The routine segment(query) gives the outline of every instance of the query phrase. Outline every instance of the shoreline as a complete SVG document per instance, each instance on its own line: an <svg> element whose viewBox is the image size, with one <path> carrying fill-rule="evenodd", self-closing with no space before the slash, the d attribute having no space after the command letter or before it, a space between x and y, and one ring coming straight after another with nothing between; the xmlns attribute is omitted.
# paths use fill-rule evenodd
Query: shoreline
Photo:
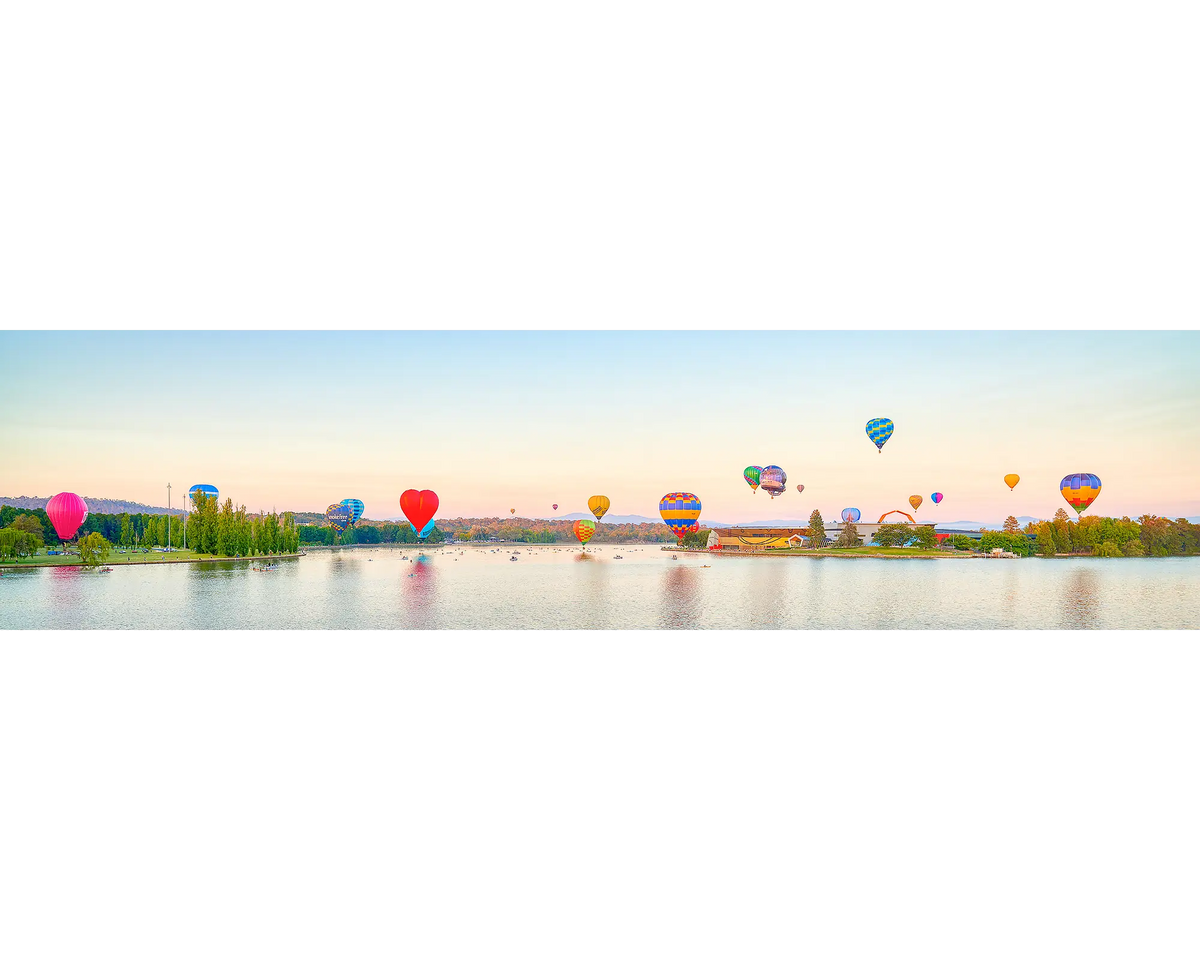
<svg viewBox="0 0 1200 960"><path fill-rule="evenodd" d="M198 557L145 560L134 560L112 559L106 561L96 567L173 564L217 562L234 562L267 561L298 558L304 556L304 552L294 554L260 555L249 557ZM35 561L16 563L0 563L0 570L15 570L53 568L87 568L83 562L39 562ZM51 561L56 558L38 558L47 561Z"/></svg>

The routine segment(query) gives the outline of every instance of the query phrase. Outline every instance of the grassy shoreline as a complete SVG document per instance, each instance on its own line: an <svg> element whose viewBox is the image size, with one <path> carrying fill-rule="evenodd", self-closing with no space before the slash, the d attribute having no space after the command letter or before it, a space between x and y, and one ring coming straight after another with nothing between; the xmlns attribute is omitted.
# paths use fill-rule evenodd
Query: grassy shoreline
<svg viewBox="0 0 1200 960"><path fill-rule="evenodd" d="M177 563L183 563L268 561L302 557L304 552L292 554L258 555L250 557L227 557L195 554L191 551L177 550L167 554L111 554L102 566L155 565ZM17 561L0 561L0 570L15 570L50 567L84 567L77 555L57 556L40 555L35 557Z"/></svg>

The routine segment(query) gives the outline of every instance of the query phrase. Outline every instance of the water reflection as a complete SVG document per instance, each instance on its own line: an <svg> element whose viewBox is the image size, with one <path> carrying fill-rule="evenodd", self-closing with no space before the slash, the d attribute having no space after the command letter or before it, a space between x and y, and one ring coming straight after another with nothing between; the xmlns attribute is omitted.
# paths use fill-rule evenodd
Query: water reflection
<svg viewBox="0 0 1200 960"><path fill-rule="evenodd" d="M698 570L686 565L669 567L663 574L661 583L662 611L660 619L660 627L670 629L684 629L695 628L698 623L697 611L699 599L698 591L700 574Z"/></svg>
<svg viewBox="0 0 1200 960"><path fill-rule="evenodd" d="M1081 566L1070 573L1063 583L1060 608L1061 615L1060 627L1070 629L1083 629L1097 626L1101 609L1100 580L1096 570L1089 566Z"/></svg>
<svg viewBox="0 0 1200 960"><path fill-rule="evenodd" d="M436 609L437 587L437 572L431 557L421 554L404 565L409 568L403 578L408 609L412 617L409 625L413 628L428 628L436 626L432 619Z"/></svg>

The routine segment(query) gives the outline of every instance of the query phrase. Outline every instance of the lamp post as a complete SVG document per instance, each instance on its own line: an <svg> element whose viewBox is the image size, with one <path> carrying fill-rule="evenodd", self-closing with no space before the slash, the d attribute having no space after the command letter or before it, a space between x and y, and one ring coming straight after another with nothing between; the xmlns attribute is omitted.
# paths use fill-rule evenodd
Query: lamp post
<svg viewBox="0 0 1200 960"><path fill-rule="evenodd" d="M170 497L171 485L169 482L167 486L168 492L168 513L167 517L168 521L168 538L167 549L169 553L171 549L171 525L170 502Z"/></svg>

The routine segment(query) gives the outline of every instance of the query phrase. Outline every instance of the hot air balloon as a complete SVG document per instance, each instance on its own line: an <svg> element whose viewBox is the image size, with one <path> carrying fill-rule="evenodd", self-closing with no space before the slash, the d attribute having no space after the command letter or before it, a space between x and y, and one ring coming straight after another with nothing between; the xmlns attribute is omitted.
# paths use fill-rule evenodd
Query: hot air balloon
<svg viewBox="0 0 1200 960"><path fill-rule="evenodd" d="M88 509L84 500L76 494L69 492L62 492L49 499L45 509L48 517L60 540L69 540L73 538L88 516Z"/></svg>
<svg viewBox="0 0 1200 960"><path fill-rule="evenodd" d="M884 418L877 418L869 421L866 426L866 433L881 453L884 445L894 432L894 424L892 420Z"/></svg>
<svg viewBox="0 0 1200 960"><path fill-rule="evenodd" d="M428 490L418 491L414 489L409 489L402 494L399 501L402 511L416 532L422 530L435 515L439 505L439 500L435 492Z"/></svg>
<svg viewBox="0 0 1200 960"><path fill-rule="evenodd" d="M922 495L913 495L909 497L909 502L914 511L918 510L923 501Z"/></svg>
<svg viewBox="0 0 1200 960"><path fill-rule="evenodd" d="M188 499L190 504L194 506L195 502L195 495L202 492L206 497L218 500L218 488L211 484L195 484L188 490Z"/></svg>
<svg viewBox="0 0 1200 960"><path fill-rule="evenodd" d="M581 519L574 522L572 528L574 534L582 545L585 545L594 535L596 531L596 521L585 519Z"/></svg>
<svg viewBox="0 0 1200 960"><path fill-rule="evenodd" d="M343 503L337 503L329 506L325 512L325 519L338 533L342 532L350 525L352 514L351 509Z"/></svg>
<svg viewBox="0 0 1200 960"><path fill-rule="evenodd" d="M1060 491L1069 504L1076 510L1077 515L1081 515L1101 493L1101 481L1096 475L1085 473L1079 473L1064 477L1060 483Z"/></svg>
<svg viewBox="0 0 1200 960"><path fill-rule="evenodd" d="M554 503L553 505L552 503L552 509L556 511L557 511L558 507L558 503Z"/></svg>
<svg viewBox="0 0 1200 960"><path fill-rule="evenodd" d="M752 489L752 491L756 493L760 483L761 467L757 466L747 466L743 472L743 476L748 484Z"/></svg>
<svg viewBox="0 0 1200 960"><path fill-rule="evenodd" d="M680 540L688 533L698 531L698 521L702 506L698 498L688 492L676 492L665 495L660 502L660 514L666 524Z"/></svg>
<svg viewBox="0 0 1200 960"><path fill-rule="evenodd" d="M799 484L794 488L797 495L803 492L805 488L804 484Z"/></svg>
<svg viewBox="0 0 1200 960"><path fill-rule="evenodd" d="M785 492L787 476L780 466L770 465L762 468L759 481L760 485L773 499Z"/></svg>
<svg viewBox="0 0 1200 960"><path fill-rule="evenodd" d="M435 528L435 520L430 518L429 522L417 533L418 540L424 540L432 533Z"/></svg>
<svg viewBox="0 0 1200 960"><path fill-rule="evenodd" d="M350 508L351 512L351 518L350 525L354 526L362 516L364 509L364 503L360 500L351 498L347 498L340 502Z"/></svg>
<svg viewBox="0 0 1200 960"><path fill-rule="evenodd" d="M935 504L940 504L943 498L943 494L939 492L935 492L931 494L931 499Z"/></svg>
<svg viewBox="0 0 1200 960"><path fill-rule="evenodd" d="M596 495L589 498L588 505L589 509L599 522L610 508L610 501L606 496L600 495Z"/></svg>
<svg viewBox="0 0 1200 960"><path fill-rule="evenodd" d="M514 508L510 508L510 515L515 515L515 506Z"/></svg>
<svg viewBox="0 0 1200 960"><path fill-rule="evenodd" d="M841 513L841 518L843 522L857 523L859 521L861 514L858 508L845 508Z"/></svg>
<svg viewBox="0 0 1200 960"><path fill-rule="evenodd" d="M1018 474L1009 474L1004 476L1004 481L1009 487L1011 491L1019 482L1020 478Z"/></svg>

